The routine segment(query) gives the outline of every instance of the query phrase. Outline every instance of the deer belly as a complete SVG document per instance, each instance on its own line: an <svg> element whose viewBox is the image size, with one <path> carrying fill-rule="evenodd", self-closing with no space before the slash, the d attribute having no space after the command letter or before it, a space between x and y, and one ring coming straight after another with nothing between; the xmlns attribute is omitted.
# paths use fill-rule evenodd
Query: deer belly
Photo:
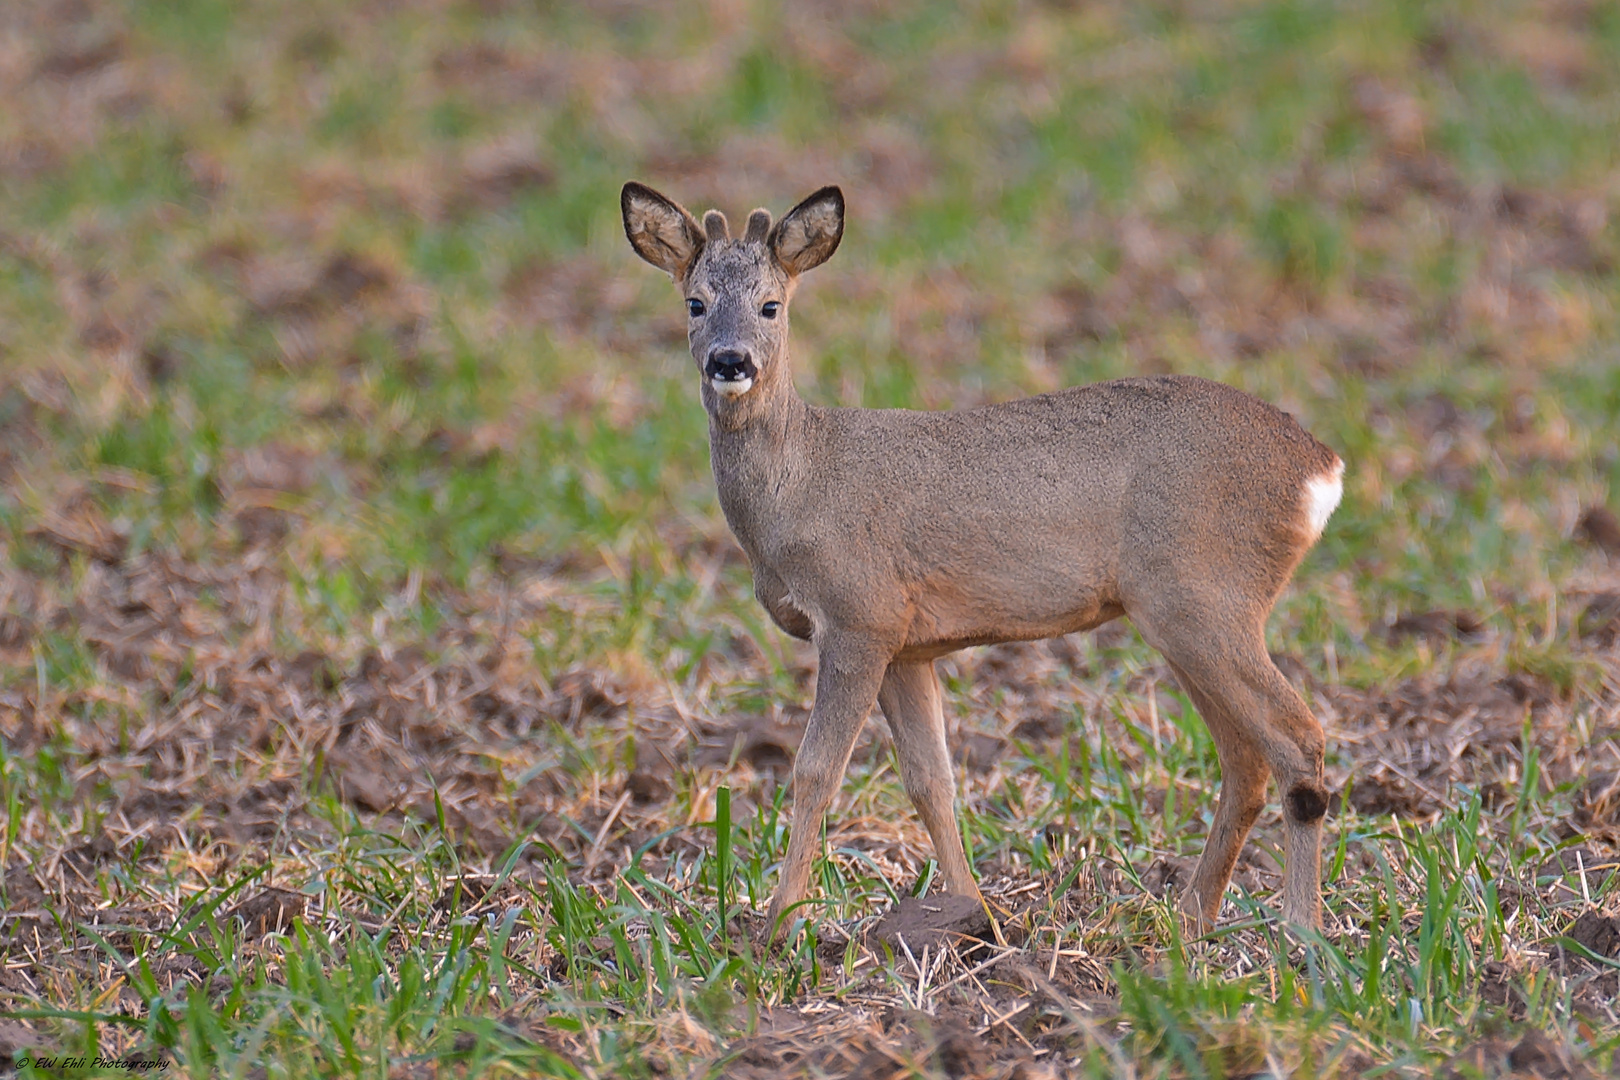
<svg viewBox="0 0 1620 1080"><path fill-rule="evenodd" d="M932 575L914 598L913 615L906 638L905 653L913 655L940 654L971 645L1048 638L1094 627L1123 613L1106 576L1096 569L1071 565L1053 573L1026 566L1028 573L1001 575L946 573Z"/></svg>

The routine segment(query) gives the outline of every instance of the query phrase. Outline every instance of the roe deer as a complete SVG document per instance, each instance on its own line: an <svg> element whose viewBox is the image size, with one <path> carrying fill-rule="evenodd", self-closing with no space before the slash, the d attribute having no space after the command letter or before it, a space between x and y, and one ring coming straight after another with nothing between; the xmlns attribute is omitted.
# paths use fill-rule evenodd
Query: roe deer
<svg viewBox="0 0 1620 1080"><path fill-rule="evenodd" d="M836 186L816 191L775 224L766 209L751 211L742 238L732 239L725 216L711 209L702 220L644 184L630 182L620 196L626 236L639 256L670 274L685 299L721 507L753 570L756 597L783 631L814 643L819 659L813 710L793 769L793 830L767 923L773 936L805 894L821 824L873 702L879 703L892 731L904 786L932 837L948 892L979 897L955 819L954 784L935 658L968 646L1067 635L1125 615L1163 656L1205 720L1216 746L1224 780L1209 838L1181 907L1201 925L1213 923L1244 840L1264 805L1268 773L1280 782L1286 833L1285 920L1320 927L1320 837L1328 797L1323 782L1324 730L1268 656L1263 627L1274 602L1341 499L1343 462L1287 414L1236 389L1200 378L1173 376L1122 379L959 412L814 407L798 397L788 362L788 305L800 276L831 257L842 239L845 200Z"/></svg>

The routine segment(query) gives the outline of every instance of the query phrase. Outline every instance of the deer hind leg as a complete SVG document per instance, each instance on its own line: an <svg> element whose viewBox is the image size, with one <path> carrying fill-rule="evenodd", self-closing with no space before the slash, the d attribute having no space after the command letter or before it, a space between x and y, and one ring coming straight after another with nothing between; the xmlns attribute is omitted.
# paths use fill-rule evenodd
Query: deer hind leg
<svg viewBox="0 0 1620 1080"><path fill-rule="evenodd" d="M966 859L954 808L954 777L948 751L941 690L933 661L898 661L889 665L877 697L893 734L902 780L932 839L949 893L976 896L980 895Z"/></svg>
<svg viewBox="0 0 1620 1080"><path fill-rule="evenodd" d="M1263 669L1256 669L1256 677L1265 680L1275 719L1272 728L1283 736L1270 745L1273 772L1277 775L1282 796L1286 837L1284 903L1284 917L1293 924L1322 928L1321 861L1322 834L1329 798L1323 776L1325 733L1298 693L1262 650Z"/></svg>
<svg viewBox="0 0 1620 1080"><path fill-rule="evenodd" d="M1212 826L1189 888L1181 902L1186 913L1207 928L1216 922L1225 892L1244 843L1264 806L1270 769L1264 757L1248 740L1241 726L1174 662L1170 664L1184 690L1188 693L1214 739L1222 773L1221 785Z"/></svg>
<svg viewBox="0 0 1620 1080"><path fill-rule="evenodd" d="M863 638L831 637L821 644L815 698L811 716L794 763L792 830L777 889L767 912L767 932L772 938L787 928L780 920L807 892L812 864L819 843L823 818L844 776L853 745L875 700L891 652Z"/></svg>
<svg viewBox="0 0 1620 1080"><path fill-rule="evenodd" d="M1184 606L1168 619L1151 612L1132 613L1145 638L1166 656L1197 701L1219 748L1224 771L1229 760L1237 764L1236 776L1242 787L1229 820L1234 831L1254 799L1254 761L1263 762L1277 779L1284 810L1285 842L1284 918L1294 924L1315 927L1321 926L1320 845L1328 794L1323 781L1324 731L1295 690L1275 667L1264 646L1263 619L1233 616L1215 607L1205 615L1193 615ZM1223 891L1247 828L1237 835L1212 831L1210 844L1194 878L1206 914L1220 903L1210 895L1217 881ZM1219 826L1229 796L1224 789L1216 819Z"/></svg>

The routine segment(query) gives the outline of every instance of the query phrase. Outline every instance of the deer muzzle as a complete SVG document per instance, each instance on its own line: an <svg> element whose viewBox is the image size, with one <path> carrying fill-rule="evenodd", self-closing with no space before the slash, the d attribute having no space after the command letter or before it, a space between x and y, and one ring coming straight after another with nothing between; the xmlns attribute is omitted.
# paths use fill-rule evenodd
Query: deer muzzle
<svg viewBox="0 0 1620 1080"><path fill-rule="evenodd" d="M752 386L758 374L757 366L748 354L733 350L717 350L710 354L705 365L704 373L717 392L725 396L737 396L747 392Z"/></svg>

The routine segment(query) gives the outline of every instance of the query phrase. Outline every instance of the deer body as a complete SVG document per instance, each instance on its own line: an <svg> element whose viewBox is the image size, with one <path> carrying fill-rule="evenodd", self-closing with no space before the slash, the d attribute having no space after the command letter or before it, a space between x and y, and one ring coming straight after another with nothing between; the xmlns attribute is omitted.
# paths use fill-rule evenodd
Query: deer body
<svg viewBox="0 0 1620 1080"><path fill-rule="evenodd" d="M740 241L713 210L702 224L652 190L631 184L622 196L627 234L640 254L669 271L688 296L693 354L703 374L713 469L723 510L754 571L756 595L782 630L815 643L820 659L814 707L794 769L794 823L770 924L803 898L821 822L870 707L880 704L893 733L903 780L932 837L948 890L977 896L955 821L953 780L934 659L962 647L1084 631L1126 613L1166 659L1212 731L1222 764L1223 789L1208 843L1184 903L1192 915L1211 922L1272 773L1284 793L1287 858L1284 913L1291 921L1319 925L1323 732L1265 652L1264 623L1279 593L1337 504L1343 463L1284 413L1222 383L1181 376L1123 379L955 413L816 407L798 398L787 363L785 305L799 274L830 256L842 233L842 195L823 188L771 229L767 213L755 210Z"/></svg>
<svg viewBox="0 0 1620 1080"><path fill-rule="evenodd" d="M958 413L796 407L792 424L767 445L717 428L711 432L712 460L723 510L755 568L784 585L782 595L762 599L783 630L808 640L816 624L867 622L900 639L902 659L931 659L966 646L1013 640L1033 640L1089 629L1121 614L1131 582L1151 585L1164 559L1154 531L1223 541L1224 553L1250 561L1245 573L1272 579L1273 596L1293 568L1287 562L1309 525L1300 511L1303 480L1332 470L1334 459L1283 414L1227 386L1194 378L1166 376L1101 384ZM1275 512L1261 519L1235 520L1229 513L1234 478L1253 496L1263 492Z"/></svg>

